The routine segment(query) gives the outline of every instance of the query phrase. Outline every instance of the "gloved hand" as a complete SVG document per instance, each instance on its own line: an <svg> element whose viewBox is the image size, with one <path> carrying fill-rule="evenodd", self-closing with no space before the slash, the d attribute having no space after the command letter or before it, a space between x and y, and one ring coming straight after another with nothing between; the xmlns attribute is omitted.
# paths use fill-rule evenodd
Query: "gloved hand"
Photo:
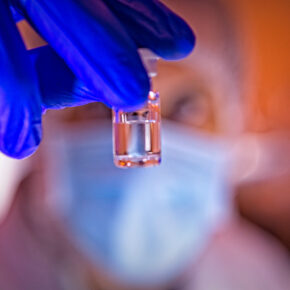
<svg viewBox="0 0 290 290"><path fill-rule="evenodd" d="M137 47L146 47L165 59L178 59L187 55L193 48L195 39L191 30L184 21L157 0L60 0L10 0L0 0L0 151L14 158L22 158L34 153L41 139L41 115L44 108L51 107L58 107L78 105L94 101L101 101L108 105L128 109L139 105L145 101L150 85L147 75L137 52ZM39 83L39 77L19 35L10 10L9 3L19 11L48 43L53 50L50 54L52 58L56 60L54 52L61 57L73 74L68 73L67 68L62 63L59 67L60 71L50 71L55 69L52 64L49 69L42 67L42 81L51 81L52 74L61 81L74 84L77 78L81 83L81 94L75 94L76 87L72 86L72 91L57 96L48 83ZM66 71L62 76L62 67Z"/></svg>

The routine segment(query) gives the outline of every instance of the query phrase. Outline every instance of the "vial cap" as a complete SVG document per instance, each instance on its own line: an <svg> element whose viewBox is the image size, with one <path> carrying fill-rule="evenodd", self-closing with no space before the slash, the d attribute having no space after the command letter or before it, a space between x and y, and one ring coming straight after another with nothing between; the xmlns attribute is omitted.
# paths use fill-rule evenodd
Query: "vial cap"
<svg viewBox="0 0 290 290"><path fill-rule="evenodd" d="M155 77L157 74L157 60L160 58L150 50L146 48L139 48L138 51L144 66L147 71L149 77Z"/></svg>

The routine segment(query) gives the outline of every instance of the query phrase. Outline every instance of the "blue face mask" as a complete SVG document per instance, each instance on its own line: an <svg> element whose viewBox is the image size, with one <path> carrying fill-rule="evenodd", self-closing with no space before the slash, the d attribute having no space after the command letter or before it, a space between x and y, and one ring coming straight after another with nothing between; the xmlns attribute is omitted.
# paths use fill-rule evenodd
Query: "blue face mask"
<svg viewBox="0 0 290 290"><path fill-rule="evenodd" d="M112 156L111 129L107 126L94 127L78 130L74 129L69 133L61 134L60 142L49 145L54 158L48 158L49 178L48 182L52 185L49 194L50 202L64 221L78 248L91 260L127 282L142 283L160 283L180 274L188 264L199 256L213 232L226 215L228 207L225 162L226 158L224 146L211 137L193 132L179 125L164 121L162 125L162 154L163 160L161 166L152 168L130 169L118 169L113 165Z"/></svg>

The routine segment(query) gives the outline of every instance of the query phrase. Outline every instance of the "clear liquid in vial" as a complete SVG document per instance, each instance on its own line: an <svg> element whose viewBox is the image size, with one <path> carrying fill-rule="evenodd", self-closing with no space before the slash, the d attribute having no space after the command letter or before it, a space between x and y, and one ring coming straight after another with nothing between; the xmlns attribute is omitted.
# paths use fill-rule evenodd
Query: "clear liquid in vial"
<svg viewBox="0 0 290 290"><path fill-rule="evenodd" d="M118 110L113 111L113 118L114 162L117 167L125 168L136 167L146 167L160 164L161 160L160 124L160 105L158 93L150 92L149 95L148 100L144 108L134 112L126 112Z"/></svg>
<svg viewBox="0 0 290 290"><path fill-rule="evenodd" d="M115 144L115 164L119 167L142 167L151 166L159 164L161 160L160 151L160 123L155 121L137 121L134 120L123 123L114 123L115 138L118 140Z"/></svg>

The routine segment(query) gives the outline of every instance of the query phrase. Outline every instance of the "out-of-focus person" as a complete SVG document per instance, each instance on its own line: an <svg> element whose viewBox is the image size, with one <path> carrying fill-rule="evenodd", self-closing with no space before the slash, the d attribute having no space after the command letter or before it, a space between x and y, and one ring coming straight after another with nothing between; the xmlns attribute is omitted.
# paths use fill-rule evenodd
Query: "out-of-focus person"
<svg viewBox="0 0 290 290"><path fill-rule="evenodd" d="M161 63L155 85L160 90L164 122L164 164L159 168L142 171L121 171L113 167L110 150L110 111L99 103L64 111L47 113L47 137L38 155L31 159L31 173L20 183L12 205L0 228L0 286L6 289L186 289L194 290L224 289L288 289L290 265L287 249L289 230L289 195L287 191L287 179L290 173L287 161L290 155L287 104L289 68L289 1L220 1L216 0L176 1L167 0L167 4L180 13L195 29L197 37L196 51L187 60L177 63ZM239 209L244 218L239 217Z"/></svg>

